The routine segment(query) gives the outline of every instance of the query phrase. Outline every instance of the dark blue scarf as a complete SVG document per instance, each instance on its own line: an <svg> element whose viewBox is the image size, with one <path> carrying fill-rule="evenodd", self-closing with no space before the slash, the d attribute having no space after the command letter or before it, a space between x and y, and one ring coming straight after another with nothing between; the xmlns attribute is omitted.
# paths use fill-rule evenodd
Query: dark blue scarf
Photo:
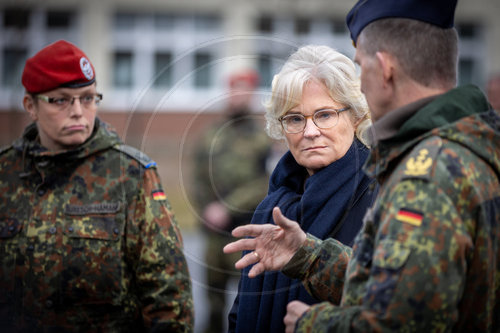
<svg viewBox="0 0 500 333"><path fill-rule="evenodd" d="M303 230L321 239L333 237L350 246L361 226L364 213L371 203L374 194L368 188L372 180L363 173L362 167L369 153L368 149L355 139L348 152L341 158L308 178L305 168L297 164L291 153L287 152L280 160L271 177L268 195L257 208L252 219L253 224L273 223L272 214L273 207L279 206L286 217L299 222ZM311 305L319 301L309 295L299 280L291 279L279 272L269 272L252 279L248 277L249 268L242 271L238 295L229 317L229 331L244 332L284 332L283 319L286 313L286 305L293 300L299 300Z"/></svg>

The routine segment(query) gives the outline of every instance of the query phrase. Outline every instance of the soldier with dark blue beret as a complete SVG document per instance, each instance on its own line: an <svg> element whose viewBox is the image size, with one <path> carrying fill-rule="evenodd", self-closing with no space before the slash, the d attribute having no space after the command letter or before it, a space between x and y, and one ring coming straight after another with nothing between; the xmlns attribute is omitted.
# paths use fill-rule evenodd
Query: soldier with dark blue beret
<svg viewBox="0 0 500 333"><path fill-rule="evenodd" d="M23 105L33 121L19 139L0 152L0 331L6 332L140 332L152 330L167 332L190 332L193 328L193 307L190 277L182 248L181 234L161 184L154 161L136 149L123 144L115 131L95 116L102 96L97 90L94 67L86 55L74 44L61 40L47 46L27 60L21 80L26 89Z"/></svg>
<svg viewBox="0 0 500 333"><path fill-rule="evenodd" d="M479 88L472 85L457 87L458 36L453 24L456 0L360 0L348 14L347 21L356 50L355 61L361 66L361 89L367 99L373 119L371 155L365 165L365 173L376 178L381 186L376 201L364 217L363 226L352 249L332 239L323 241L303 232L296 222L286 219L276 207L273 215L276 225L244 226L233 230L234 237L253 236L227 245L225 252L245 250L252 251L235 264L238 269L253 264L248 276L254 276L266 270L280 270L288 276L300 279L311 294L325 302L311 306L295 301L289 303L284 321L288 332L500 332L500 119Z"/></svg>

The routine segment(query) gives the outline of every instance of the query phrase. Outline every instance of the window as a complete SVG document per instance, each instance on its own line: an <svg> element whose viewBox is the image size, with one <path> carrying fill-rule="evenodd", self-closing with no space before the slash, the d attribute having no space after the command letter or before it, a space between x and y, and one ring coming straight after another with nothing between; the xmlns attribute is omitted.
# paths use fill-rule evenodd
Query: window
<svg viewBox="0 0 500 333"><path fill-rule="evenodd" d="M214 30L218 29L220 24L220 18L214 15L199 15L194 17L195 28L197 31L201 31Z"/></svg>
<svg viewBox="0 0 500 333"><path fill-rule="evenodd" d="M262 54L259 56L258 63L258 69L260 77L259 84L262 87L269 87L271 86L272 78L273 72L272 74L272 69L271 56L267 54Z"/></svg>
<svg viewBox="0 0 500 333"><path fill-rule="evenodd" d="M203 88L210 86L211 77L211 73L210 66L211 58L210 54L206 53L196 53L195 56L195 72L194 83L195 87Z"/></svg>
<svg viewBox="0 0 500 333"><path fill-rule="evenodd" d="M307 19L300 18L295 20L295 33L298 35L308 34L310 31L310 21Z"/></svg>
<svg viewBox="0 0 500 333"><path fill-rule="evenodd" d="M156 78L154 84L155 87L167 87L172 85L172 69L171 65L172 57L171 53L155 53L155 72Z"/></svg>
<svg viewBox="0 0 500 333"><path fill-rule="evenodd" d="M460 37L461 38L470 39L478 37L478 26L472 23L462 23L457 26L457 30Z"/></svg>
<svg viewBox="0 0 500 333"><path fill-rule="evenodd" d="M131 52L117 52L114 54L113 73L113 83L116 87L121 88L126 88L132 86L133 78L132 72L133 64L133 56Z"/></svg>
<svg viewBox="0 0 500 333"><path fill-rule="evenodd" d="M132 13L116 13L114 16L113 20L113 24L116 29L121 30L133 29L134 28L136 23L137 15Z"/></svg>
<svg viewBox="0 0 500 333"><path fill-rule="evenodd" d="M267 33L271 33L273 30L273 21L271 17L267 16L263 16L258 19L257 26L257 30L260 32Z"/></svg>
<svg viewBox="0 0 500 333"><path fill-rule="evenodd" d="M459 60L459 83L460 85L467 84L474 82L474 76L475 64L473 59L468 58L464 58Z"/></svg>
<svg viewBox="0 0 500 333"><path fill-rule="evenodd" d="M156 28L169 30L174 28L175 24L175 18L173 15L163 14L156 14L153 16L154 26Z"/></svg>
<svg viewBox="0 0 500 333"><path fill-rule="evenodd" d="M343 34L347 33L347 29L345 21L340 19L335 19L331 21L332 27L332 32L335 34Z"/></svg>
<svg viewBox="0 0 500 333"><path fill-rule="evenodd" d="M68 11L49 11L47 14L47 19L46 23L48 28L69 28L71 25L72 17L72 13Z"/></svg>
<svg viewBox="0 0 500 333"><path fill-rule="evenodd" d="M484 81L485 67L485 56L486 52L485 47L486 45L483 34L481 22L464 21L466 22L457 22L456 26L459 36L459 51L460 49L458 68L458 80L459 84L469 84L482 85Z"/></svg>
<svg viewBox="0 0 500 333"><path fill-rule="evenodd" d="M27 10L15 8L4 9L3 17L4 27L9 28L16 28L20 29L27 28L29 24L29 11Z"/></svg>
<svg viewBox="0 0 500 333"><path fill-rule="evenodd" d="M21 85L21 80L22 70L25 62L27 58L27 50L23 49L8 48L3 51L2 78L2 86L9 87L13 88Z"/></svg>

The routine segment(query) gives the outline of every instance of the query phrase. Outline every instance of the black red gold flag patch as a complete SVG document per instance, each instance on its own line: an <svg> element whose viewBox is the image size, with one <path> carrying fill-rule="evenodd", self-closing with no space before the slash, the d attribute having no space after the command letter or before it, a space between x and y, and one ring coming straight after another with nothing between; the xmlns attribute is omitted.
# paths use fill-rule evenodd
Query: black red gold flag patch
<svg viewBox="0 0 500 333"><path fill-rule="evenodd" d="M402 222L410 224L416 226L420 226L422 222L423 218L423 214L417 211L405 208L401 208L397 214L396 219Z"/></svg>
<svg viewBox="0 0 500 333"><path fill-rule="evenodd" d="M156 190L152 191L153 200L166 200L166 196L164 192L161 190Z"/></svg>

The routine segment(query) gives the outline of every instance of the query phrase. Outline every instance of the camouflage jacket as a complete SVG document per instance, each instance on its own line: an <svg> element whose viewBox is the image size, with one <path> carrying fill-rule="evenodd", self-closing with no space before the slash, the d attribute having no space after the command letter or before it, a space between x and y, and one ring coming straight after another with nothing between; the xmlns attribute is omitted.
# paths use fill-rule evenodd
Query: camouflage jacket
<svg viewBox="0 0 500 333"><path fill-rule="evenodd" d="M182 249L182 240L178 227L161 186L154 162L133 148L123 145L116 134L104 123L96 119L96 126L92 137L75 150L56 152L47 151L37 143L37 130L34 124L29 126L22 137L0 153L0 327L3 332L42 332L63 331L86 332L137 332L149 330L179 332L191 331L193 326L193 309L190 278Z"/></svg>
<svg viewBox="0 0 500 333"><path fill-rule="evenodd" d="M314 306L299 319L296 330L300 332L390 332L394 331L415 332L498 332L500 327L500 119L493 111L485 112L489 106L479 89L469 86L455 89L415 109L401 124L393 123L394 132L375 146L366 167L367 172L379 180L381 187L377 200L371 210L365 215L363 228L358 235L352 250L333 240L323 242L310 237L284 270L286 274L302 278L306 287L315 296L327 301Z"/></svg>
<svg viewBox="0 0 500 333"><path fill-rule="evenodd" d="M259 115L250 113L236 117L229 117L206 132L203 136L195 153L194 188L194 197L198 207L202 210L206 205L213 201L219 201L225 205L231 215L232 224L225 231L230 231L239 224L249 223L256 207L266 195L269 177L266 168L266 164L270 149L270 140L265 133L264 128L256 119ZM198 214L202 216L202 211Z"/></svg>

